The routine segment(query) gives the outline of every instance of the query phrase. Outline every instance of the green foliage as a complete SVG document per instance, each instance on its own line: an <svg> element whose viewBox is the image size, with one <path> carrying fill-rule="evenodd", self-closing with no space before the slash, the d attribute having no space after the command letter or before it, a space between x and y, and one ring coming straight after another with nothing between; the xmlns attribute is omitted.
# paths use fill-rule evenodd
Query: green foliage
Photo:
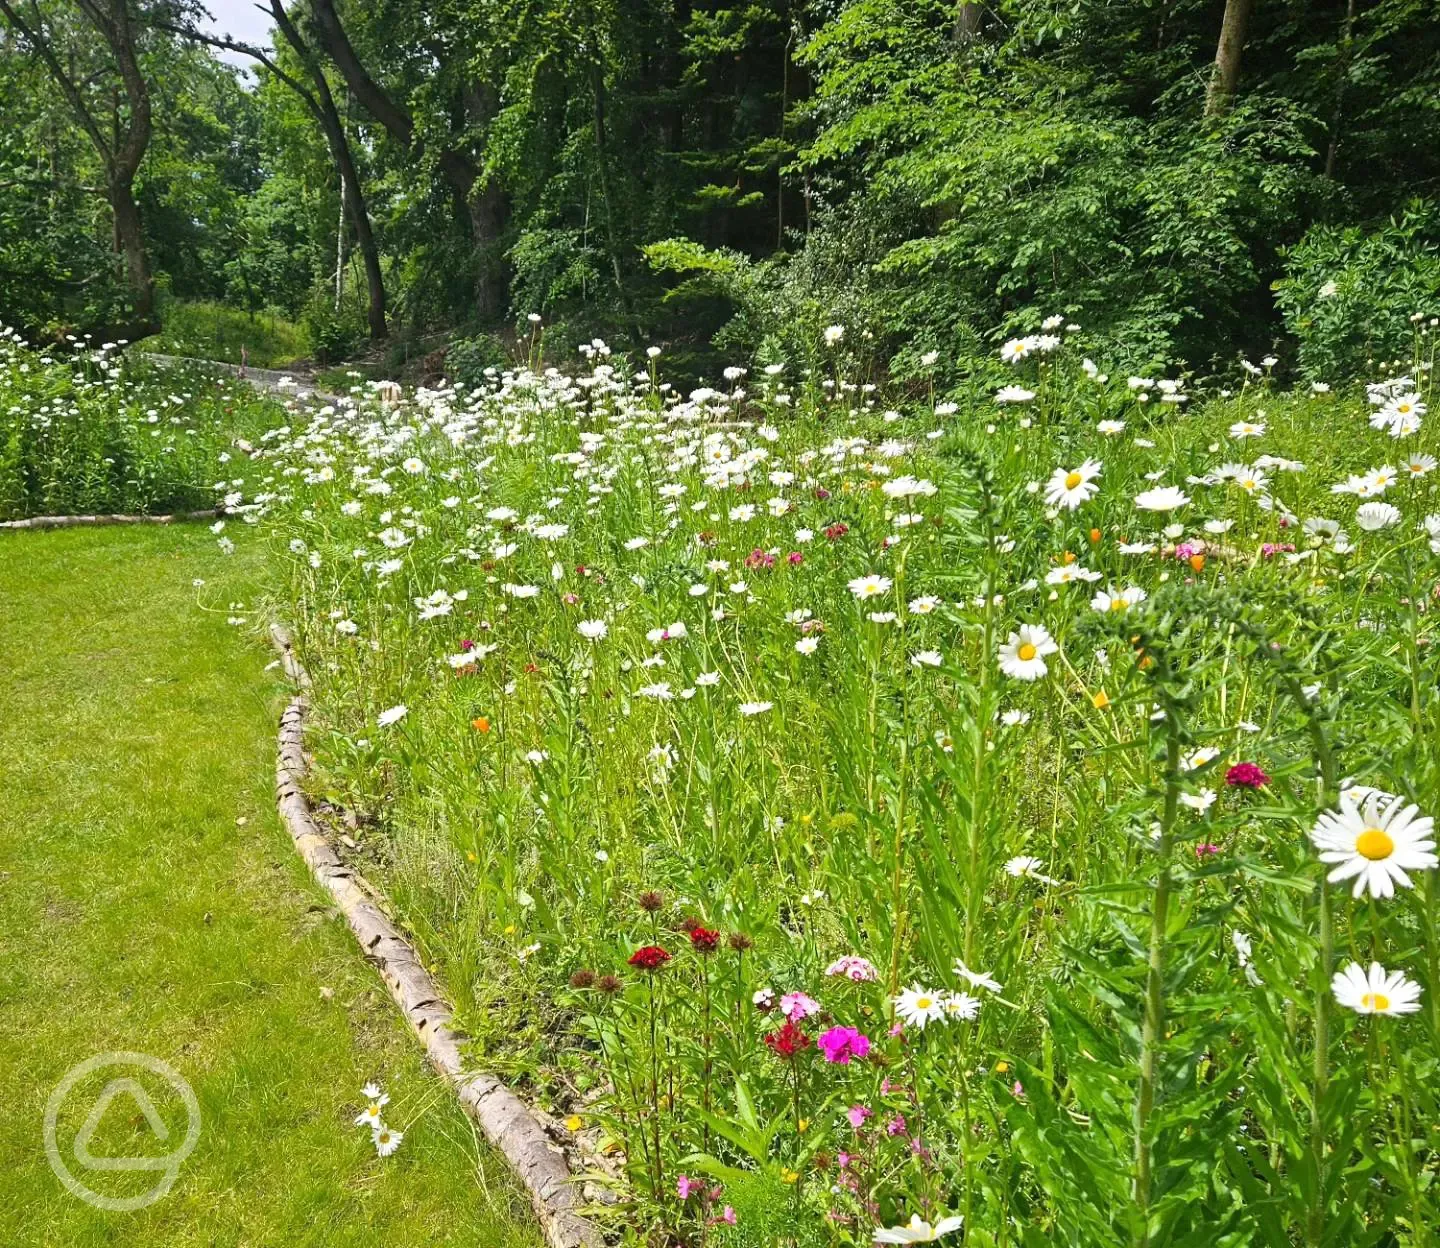
<svg viewBox="0 0 1440 1248"><path fill-rule="evenodd" d="M364 337L365 327L362 314L353 304L343 303L338 311L333 302L322 292L309 303L301 317L300 328L308 352L321 364L332 364L347 358Z"/></svg>
<svg viewBox="0 0 1440 1248"><path fill-rule="evenodd" d="M248 385L217 387L212 377L183 371L164 372L119 354L111 343L94 350L82 342L69 343L49 356L27 349L13 336L0 336L0 520L39 515L112 513L143 514L214 508L216 462L237 435L255 435L275 410L269 401L258 398Z"/></svg>
<svg viewBox="0 0 1440 1248"><path fill-rule="evenodd" d="M470 388L482 386L510 363L510 358L503 344L493 335L481 334L472 337L459 339L450 343L445 352L445 369L448 380L453 384Z"/></svg>
<svg viewBox="0 0 1440 1248"><path fill-rule="evenodd" d="M308 348L301 329L274 309L245 309L211 301L168 299L161 303L162 333L144 343L146 351L267 368L282 368L302 358Z"/></svg>
<svg viewBox="0 0 1440 1248"><path fill-rule="evenodd" d="M1299 364L1308 375L1321 380L1361 375L1387 360L1408 356L1413 346L1417 316L1426 319L1440 309L1440 203L1419 200L1407 206L1399 216L1372 228L1316 224L1286 254L1285 276L1275 284L1276 300L1289 333L1298 341Z"/></svg>

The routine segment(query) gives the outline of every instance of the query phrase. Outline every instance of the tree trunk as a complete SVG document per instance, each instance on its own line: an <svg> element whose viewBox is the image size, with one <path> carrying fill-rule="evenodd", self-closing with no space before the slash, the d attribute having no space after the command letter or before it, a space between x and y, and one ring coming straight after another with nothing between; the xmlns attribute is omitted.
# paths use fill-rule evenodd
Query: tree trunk
<svg viewBox="0 0 1440 1248"><path fill-rule="evenodd" d="M959 43L968 43L978 36L983 17L983 4L965 1L957 5L954 29L954 40Z"/></svg>
<svg viewBox="0 0 1440 1248"><path fill-rule="evenodd" d="M147 256L140 212L129 179L115 180L107 189L114 222L114 232L117 249L123 256L137 327L153 333L156 327L154 283Z"/></svg>
<svg viewBox="0 0 1440 1248"><path fill-rule="evenodd" d="M468 156L453 147L438 152L435 163L468 219L477 252L476 301L481 317L497 320L504 313L506 284L503 268L494 253L506 220L506 202L503 193L489 181L477 192L480 170ZM333 0L309 0L315 35L360 104L379 122L413 159L421 153L412 118L367 71L349 40ZM272 8L281 1L272 0Z"/></svg>
<svg viewBox="0 0 1440 1248"><path fill-rule="evenodd" d="M134 179L147 150L153 128L149 87L138 63L129 0L82 0L78 5L85 20L105 42L112 54L130 116L122 127L116 108L113 133L107 137L53 44L39 7L33 8L33 21L28 22L8 0L0 0L0 13L36 53L70 105L100 159L105 174L106 194L113 213L113 234L117 252L124 256L127 280L135 312L134 325L123 335L132 339L156 332L154 285L147 256L141 216L133 191Z"/></svg>
<svg viewBox="0 0 1440 1248"><path fill-rule="evenodd" d="M1334 179L1339 147L1346 82L1353 57L1354 27L1356 12L1356 0L1348 0L1342 27L1339 50L1337 55L1336 78L1324 171L1326 179Z"/></svg>
<svg viewBox="0 0 1440 1248"><path fill-rule="evenodd" d="M271 0L271 11L282 33L308 71L316 94L311 106L324 133L339 175L342 196L341 229L347 213L353 223L367 281L367 322L371 340L378 341L387 338L386 299L382 271L367 206L347 134L323 70L285 11L281 0ZM336 288L337 310L342 288L343 244L338 245Z"/></svg>
<svg viewBox="0 0 1440 1248"><path fill-rule="evenodd" d="M1224 12L1214 65L1208 89L1204 111L1207 118L1218 117L1226 111L1236 91L1241 69L1242 52L1246 39L1253 0L1227 0Z"/></svg>

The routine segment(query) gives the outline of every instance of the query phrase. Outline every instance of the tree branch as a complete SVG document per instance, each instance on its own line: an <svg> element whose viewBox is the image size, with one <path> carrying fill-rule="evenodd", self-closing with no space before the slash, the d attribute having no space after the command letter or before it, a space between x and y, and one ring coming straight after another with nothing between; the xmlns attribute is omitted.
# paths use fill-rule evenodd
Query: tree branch
<svg viewBox="0 0 1440 1248"><path fill-rule="evenodd" d="M25 22L8 0L0 0L0 12L46 66L47 71L57 84L75 112L80 123L108 168L114 163L114 157L101 129L90 112L78 87L67 75L47 40Z"/></svg>

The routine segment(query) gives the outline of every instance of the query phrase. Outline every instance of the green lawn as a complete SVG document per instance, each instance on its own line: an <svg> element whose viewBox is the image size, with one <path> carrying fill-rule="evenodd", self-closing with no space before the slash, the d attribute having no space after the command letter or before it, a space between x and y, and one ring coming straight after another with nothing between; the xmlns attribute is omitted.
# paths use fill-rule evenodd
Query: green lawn
<svg viewBox="0 0 1440 1248"><path fill-rule="evenodd" d="M528 1245L538 1243L526 1203L432 1074L344 924L327 909L279 825L273 809L273 733L283 691L252 628L227 624L230 602L252 603L260 564L245 550L226 560L204 526L0 534L0 1107L0 1243L81 1248L88 1245ZM201 1112L201 1136L169 1194L137 1213L98 1211L65 1190L45 1160L41 1124L50 1092L72 1066L98 1053L141 1051L169 1063L193 1086ZM134 1097L117 1097L96 1127L91 1153L97 1157L167 1154L186 1130L184 1103L142 1080L171 1136L158 1146ZM361 1086L374 1078L393 1096L385 1114L406 1136L394 1157L377 1159L368 1131L353 1126ZM62 1155L107 1081L112 1071L77 1084L59 1118ZM149 1190L155 1174L85 1173L77 1177L112 1196Z"/></svg>

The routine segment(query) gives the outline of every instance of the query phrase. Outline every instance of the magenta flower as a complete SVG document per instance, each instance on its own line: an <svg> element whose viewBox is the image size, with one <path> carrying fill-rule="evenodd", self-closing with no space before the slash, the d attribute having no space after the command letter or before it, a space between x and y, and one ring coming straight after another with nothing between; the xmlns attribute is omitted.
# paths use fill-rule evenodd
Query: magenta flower
<svg viewBox="0 0 1440 1248"><path fill-rule="evenodd" d="M827 1063L848 1065L852 1057L862 1059L867 1056L870 1049L870 1040L855 1028L838 1026L821 1033L816 1042Z"/></svg>
<svg viewBox="0 0 1440 1248"><path fill-rule="evenodd" d="M700 1185L691 1180L688 1176L682 1174L678 1176L676 1187L677 1195L681 1201L687 1200L690 1196Z"/></svg>
<svg viewBox="0 0 1440 1248"><path fill-rule="evenodd" d="M1241 762L1229 767L1224 778L1228 786L1258 789L1270 782L1270 777L1260 766L1252 762Z"/></svg>
<svg viewBox="0 0 1440 1248"><path fill-rule="evenodd" d="M872 1115L872 1111L867 1107L858 1104L847 1108L846 1116L852 1128L858 1131L862 1128L866 1120Z"/></svg>

